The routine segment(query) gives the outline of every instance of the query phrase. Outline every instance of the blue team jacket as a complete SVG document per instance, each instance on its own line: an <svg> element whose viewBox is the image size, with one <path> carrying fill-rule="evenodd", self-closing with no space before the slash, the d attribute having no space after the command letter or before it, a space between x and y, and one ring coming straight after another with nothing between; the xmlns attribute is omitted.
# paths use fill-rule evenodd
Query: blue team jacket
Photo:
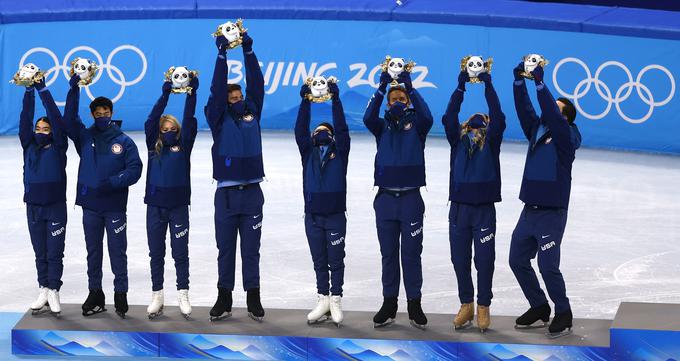
<svg viewBox="0 0 680 361"><path fill-rule="evenodd" d="M575 158L575 153L581 143L581 135L576 125L570 125L561 114L553 96L544 84L537 86L537 95L542 114L539 119L532 105L524 81L515 82L513 88L515 105L522 129L529 143L520 193L520 198L526 205L549 207L568 208L570 194L572 165ZM541 123L547 131L538 135Z"/></svg>
<svg viewBox="0 0 680 361"><path fill-rule="evenodd" d="M379 117L379 113L384 96L379 90L372 97L364 116L364 123L370 132L376 137L377 151L375 158L374 185L381 187L393 188L420 187L426 185L425 172L424 149L427 135L433 124L433 118L427 105L416 89L412 89L409 93L409 97L414 109L408 109L400 121L391 120L388 114L384 119Z"/></svg>
<svg viewBox="0 0 680 361"><path fill-rule="evenodd" d="M160 131L160 118L168 103L169 93L162 94L153 108L145 124L146 143L148 152L148 160L145 196L144 200L146 204L159 207L172 208L179 206L189 205L191 196L190 169L190 157L197 133L197 121L195 117L196 99L196 91L192 91L186 98L179 141L175 146L162 145L161 151L157 155L155 147Z"/></svg>
<svg viewBox="0 0 680 361"><path fill-rule="evenodd" d="M450 167L449 200L453 202L472 204L487 204L501 201L501 177L499 156L503 133L506 127L505 116L501 109L499 100L493 86L490 82L485 88L485 96L489 109L489 123L484 147L470 152L470 144L466 136L461 140L459 114L464 97L464 91L456 89L452 95L442 120L447 137L451 146Z"/></svg>
<svg viewBox="0 0 680 361"><path fill-rule="evenodd" d="M52 142L42 147L37 144L34 137L34 130L35 96L33 87L25 92L23 100L23 108L20 116L19 131L19 136L23 151L24 164L23 169L24 195L23 199L26 204L45 205L66 201L66 171L68 140L62 127L63 123L62 117L48 89L43 88L39 95L45 108L52 132Z"/></svg>
<svg viewBox="0 0 680 361"><path fill-rule="evenodd" d="M218 55L216 61L211 87L211 93L205 108L205 113L213 138L212 154L213 166L213 178L219 181L242 181L260 178L264 177L260 123L264 97L264 79L256 55L252 52L243 54L246 71L246 88L245 101L247 105L247 112L243 117L239 117L227 108L227 61L225 55Z"/></svg>
<svg viewBox="0 0 680 361"><path fill-rule="evenodd" d="M314 146L310 133L311 106L309 100L303 99L300 106L295 127L295 137L300 152L303 169L303 190L305 205L305 213L326 215L346 211L346 177L350 147L350 136L341 101L337 98L332 101L333 126L334 130L334 140L328 147L322 160L318 146Z"/></svg>
<svg viewBox="0 0 680 361"><path fill-rule="evenodd" d="M113 124L104 131L100 131L93 126L87 128L82 122L78 114L80 90L77 86L70 88L67 98L64 117L66 124L65 128L69 137L73 142L80 157L77 186L76 204L88 209L99 211L126 211L128 192L128 187L136 183L141 176L142 165L137 148L132 139L122 132L118 126ZM113 189L109 190L99 189L100 182L106 179L109 181Z"/></svg>

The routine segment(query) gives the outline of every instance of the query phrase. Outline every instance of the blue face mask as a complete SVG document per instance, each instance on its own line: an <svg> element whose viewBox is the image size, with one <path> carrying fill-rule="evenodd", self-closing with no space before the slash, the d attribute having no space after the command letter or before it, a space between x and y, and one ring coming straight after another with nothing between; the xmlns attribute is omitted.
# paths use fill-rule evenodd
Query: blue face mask
<svg viewBox="0 0 680 361"><path fill-rule="evenodd" d="M468 125L469 127L475 129L483 128L487 127L487 125L485 120L483 116L479 114L476 114L469 120Z"/></svg>
<svg viewBox="0 0 680 361"><path fill-rule="evenodd" d="M330 144L333 140L333 138L330 132L326 130L322 130L314 135L313 137L313 141L316 146L324 146Z"/></svg>
<svg viewBox="0 0 680 361"><path fill-rule="evenodd" d="M397 101L392 104L388 110L388 112L393 119L394 120L400 120L403 116L407 107L408 106L404 103Z"/></svg>
<svg viewBox="0 0 680 361"><path fill-rule="evenodd" d="M51 133L47 134L41 133L34 133L34 138L37 144L41 147L51 142L52 140L52 135Z"/></svg>
<svg viewBox="0 0 680 361"><path fill-rule="evenodd" d="M237 101L237 102L230 104L230 108L231 108L233 112L239 116L242 116L246 111L246 105L244 101L242 100Z"/></svg>
<svg viewBox="0 0 680 361"><path fill-rule="evenodd" d="M99 117L95 118L95 127L100 130L104 130L110 126L111 122L111 117Z"/></svg>
<svg viewBox="0 0 680 361"><path fill-rule="evenodd" d="M169 132L161 133L161 135L163 144L168 146L172 146L176 145L178 141L177 137L178 133L177 131L167 131Z"/></svg>

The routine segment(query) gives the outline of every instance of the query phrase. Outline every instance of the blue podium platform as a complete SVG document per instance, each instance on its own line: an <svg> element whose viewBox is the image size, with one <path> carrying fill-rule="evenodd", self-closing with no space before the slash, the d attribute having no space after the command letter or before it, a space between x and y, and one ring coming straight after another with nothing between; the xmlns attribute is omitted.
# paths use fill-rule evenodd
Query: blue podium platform
<svg viewBox="0 0 680 361"><path fill-rule="evenodd" d="M268 309L265 321L260 324L248 318L244 309L235 309L231 318L217 322L208 321L208 308L196 307L190 320L183 319L176 307L167 307L163 316L154 320L147 320L144 306L132 306L127 319L123 320L110 311L87 318L81 316L79 305L64 305L61 319L46 314L34 316L27 312L12 330L12 353L16 355L89 356L127 356L241 360L533 360L565 361L578 360L610 360L610 336L611 320L576 320L574 334L553 341L545 337L545 329L518 331L513 328L514 317L494 316L492 327L487 333L481 335L475 327L455 332L451 323L453 315L429 314L429 328L424 331L410 327L407 314L398 314L396 323L381 329L372 328L372 313L346 311L346 319L340 329L329 323L310 326L306 324L306 311L298 310Z"/></svg>

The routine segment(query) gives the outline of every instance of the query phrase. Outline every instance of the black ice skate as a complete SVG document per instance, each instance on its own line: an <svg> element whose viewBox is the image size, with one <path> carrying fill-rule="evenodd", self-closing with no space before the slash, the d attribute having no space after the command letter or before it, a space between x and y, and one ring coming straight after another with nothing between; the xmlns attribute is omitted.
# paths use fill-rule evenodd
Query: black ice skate
<svg viewBox="0 0 680 361"><path fill-rule="evenodd" d="M532 307L522 315L516 319L515 329L528 329L541 328L546 327L550 319L551 309L548 303L547 303L540 306Z"/></svg>
<svg viewBox="0 0 680 361"><path fill-rule="evenodd" d="M98 313L106 311L105 304L105 296L102 290L98 289L99 290L90 290L88 296L86 300L81 307L83 316L91 316Z"/></svg>
<svg viewBox="0 0 680 361"><path fill-rule="evenodd" d="M426 330L428 321L423 311L421 305L421 300L419 297L418 299L408 300L407 303L407 309L409 317L410 323L412 326L422 330Z"/></svg>
<svg viewBox="0 0 680 361"><path fill-rule="evenodd" d="M218 297L215 304L210 311L210 321L217 321L226 318L230 317L232 314L232 291L228 290L224 288L218 288Z"/></svg>
<svg viewBox="0 0 680 361"><path fill-rule="evenodd" d="M116 314L123 319L127 318L126 317L126 313L127 313L129 309L127 301L127 293L125 292L115 292L114 295L114 305Z"/></svg>
<svg viewBox="0 0 680 361"><path fill-rule="evenodd" d="M391 324L395 321L396 315L398 308L397 298L395 297L384 298L383 304L380 309L373 318L374 328L384 327Z"/></svg>
<svg viewBox="0 0 680 361"><path fill-rule="evenodd" d="M556 314L549 326L549 331L546 335L547 337L552 339L568 335L572 333L573 320L573 316L571 310L562 313Z"/></svg>
<svg viewBox="0 0 680 361"><path fill-rule="evenodd" d="M261 304L260 297L260 288L255 288L247 291L247 306L248 316L254 320L260 322L264 319L265 312Z"/></svg>

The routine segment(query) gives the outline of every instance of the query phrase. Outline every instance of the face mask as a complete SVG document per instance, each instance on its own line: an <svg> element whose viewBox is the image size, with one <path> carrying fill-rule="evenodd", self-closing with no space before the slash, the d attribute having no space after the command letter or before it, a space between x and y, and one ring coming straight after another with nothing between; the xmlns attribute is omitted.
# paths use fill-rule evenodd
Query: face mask
<svg viewBox="0 0 680 361"><path fill-rule="evenodd" d="M163 144L168 146L172 146L176 145L178 141L177 137L178 133L177 131L167 131L169 132L161 133L161 135Z"/></svg>
<svg viewBox="0 0 680 361"><path fill-rule="evenodd" d="M235 103L230 104L230 108L231 108L233 112L240 116L246 113L246 106L244 101L242 100L240 100Z"/></svg>
<svg viewBox="0 0 680 361"><path fill-rule="evenodd" d="M485 128L487 125L485 120L483 116L479 114L475 114L468 122L468 126L473 129Z"/></svg>
<svg viewBox="0 0 680 361"><path fill-rule="evenodd" d="M100 130L104 130L104 129L108 128L111 122L111 117L98 117L96 118L95 119L95 127Z"/></svg>
<svg viewBox="0 0 680 361"><path fill-rule="evenodd" d="M34 138L37 144L41 147L51 142L52 138L52 134L51 133L47 134L43 133L34 133Z"/></svg>
<svg viewBox="0 0 680 361"><path fill-rule="evenodd" d="M333 138L330 132L326 130L322 130L314 135L313 137L313 141L315 145L320 146L324 146L330 144L333 140Z"/></svg>
<svg viewBox="0 0 680 361"><path fill-rule="evenodd" d="M404 103L397 101L392 104L389 109L388 112L392 118L396 120L401 119L405 112L407 105Z"/></svg>

